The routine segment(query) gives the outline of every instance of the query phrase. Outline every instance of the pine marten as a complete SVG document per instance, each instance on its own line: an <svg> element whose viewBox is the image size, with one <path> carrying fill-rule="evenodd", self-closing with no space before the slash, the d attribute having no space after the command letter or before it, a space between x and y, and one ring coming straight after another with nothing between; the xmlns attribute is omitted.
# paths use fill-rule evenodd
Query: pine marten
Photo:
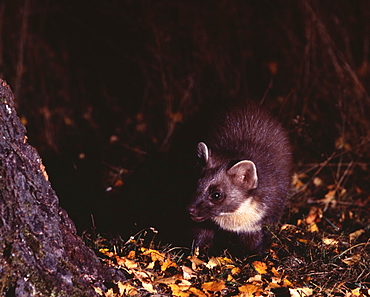
<svg viewBox="0 0 370 297"><path fill-rule="evenodd" d="M216 243L224 248L233 246L241 249L243 254L248 253L263 253L269 244L270 234L264 227L275 224L281 216L290 187L292 157L288 137L281 124L268 113L254 105L244 105L229 109L218 117L202 142L197 143L197 151L200 167L200 173L194 197L188 208L191 219L196 222L194 241L194 247L207 248ZM223 238L232 239L231 244Z"/></svg>

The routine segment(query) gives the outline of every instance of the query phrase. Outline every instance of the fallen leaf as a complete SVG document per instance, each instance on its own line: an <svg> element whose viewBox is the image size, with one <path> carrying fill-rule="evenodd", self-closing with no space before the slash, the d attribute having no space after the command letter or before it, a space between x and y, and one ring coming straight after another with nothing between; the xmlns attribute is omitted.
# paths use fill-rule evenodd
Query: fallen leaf
<svg viewBox="0 0 370 297"><path fill-rule="evenodd" d="M143 271L133 270L135 277L143 283L151 283L154 278L153 274L148 271Z"/></svg>
<svg viewBox="0 0 370 297"><path fill-rule="evenodd" d="M259 274L256 275L251 277L246 281L249 283L261 283L262 281L262 276Z"/></svg>
<svg viewBox="0 0 370 297"><path fill-rule="evenodd" d="M99 248L99 252L109 257L110 257L114 254L111 252L110 253L108 248L101 248L100 250Z"/></svg>
<svg viewBox="0 0 370 297"><path fill-rule="evenodd" d="M188 290L191 294L191 296L195 296L204 297L210 296L208 295L202 291L196 288L192 287Z"/></svg>
<svg viewBox="0 0 370 297"><path fill-rule="evenodd" d="M222 281L211 281L213 282L209 282L203 283L201 287L206 291L210 291L214 292L216 291L220 291L225 288L225 283Z"/></svg>
<svg viewBox="0 0 370 297"><path fill-rule="evenodd" d="M312 232L310 233L317 232L319 231L319 229L316 223L311 223L313 224L309 224L307 227L307 231Z"/></svg>
<svg viewBox="0 0 370 297"><path fill-rule="evenodd" d="M307 239L303 239L299 238L296 240L301 243L307 244L309 241Z"/></svg>
<svg viewBox="0 0 370 297"><path fill-rule="evenodd" d="M186 290L181 289L177 284L169 284L171 285L167 285L171 288L172 294L172 296L185 297L187 297L191 295L191 293L190 292L186 292L187 288Z"/></svg>
<svg viewBox="0 0 370 297"><path fill-rule="evenodd" d="M225 268L231 269L234 267L233 262L230 258L224 257L211 257L206 265L207 268L211 269L215 267L218 267L225 266Z"/></svg>
<svg viewBox="0 0 370 297"><path fill-rule="evenodd" d="M351 294L355 296L363 296L363 295L360 290L360 288L356 288L352 290L351 289Z"/></svg>
<svg viewBox="0 0 370 297"><path fill-rule="evenodd" d="M116 256L117 264L121 266L125 266L128 269L136 268L138 267L138 263L135 262L135 261L127 259L128 258Z"/></svg>
<svg viewBox="0 0 370 297"><path fill-rule="evenodd" d="M103 296L104 294L104 293L101 288L97 287L94 287L95 292L100 295Z"/></svg>
<svg viewBox="0 0 370 297"><path fill-rule="evenodd" d="M206 263L195 256L191 256L188 258L192 263L192 269L194 270L198 267L202 265L206 265Z"/></svg>
<svg viewBox="0 0 370 297"><path fill-rule="evenodd" d="M366 231L362 229L360 229L356 231L349 234L349 238L350 242L353 242L354 241Z"/></svg>
<svg viewBox="0 0 370 297"><path fill-rule="evenodd" d="M280 273L279 273L274 266L273 268L272 266L271 271L275 277L281 277Z"/></svg>
<svg viewBox="0 0 370 297"><path fill-rule="evenodd" d="M183 279L188 280L192 278L197 277L197 273L193 270L190 268L186 266L181 266L181 268L183 272Z"/></svg>
<svg viewBox="0 0 370 297"><path fill-rule="evenodd" d="M293 176L292 181L292 185L295 187L293 188L299 189L301 188L306 185L303 183L301 179L306 177L306 175L298 175L296 172Z"/></svg>
<svg viewBox="0 0 370 297"><path fill-rule="evenodd" d="M246 293L245 297L246 296L251 296L260 289L260 286L258 286L254 284L246 284L244 285L243 285L238 288L239 292L244 293Z"/></svg>
<svg viewBox="0 0 370 297"><path fill-rule="evenodd" d="M254 261L252 264L256 271L260 274L266 274L267 272L267 267L266 263L259 261Z"/></svg>
<svg viewBox="0 0 370 297"><path fill-rule="evenodd" d="M285 278L283 281L282 286L284 287L288 287L293 288L294 286L292 282Z"/></svg>
<svg viewBox="0 0 370 297"><path fill-rule="evenodd" d="M206 265L207 268L211 269L213 268L221 265L219 261L216 257L211 257Z"/></svg>
<svg viewBox="0 0 370 297"><path fill-rule="evenodd" d="M115 296L114 292L112 288L108 289L108 291L103 295L106 297L115 297Z"/></svg>
<svg viewBox="0 0 370 297"><path fill-rule="evenodd" d="M323 239L322 237L322 241L325 245L334 246L338 246L339 242L340 241L330 238L324 237Z"/></svg>
<svg viewBox="0 0 370 297"><path fill-rule="evenodd" d="M232 275L228 274L227 277L226 281L228 282L235 281L235 280Z"/></svg>
<svg viewBox="0 0 370 297"><path fill-rule="evenodd" d="M182 279L182 275L178 274L168 277L163 278L159 278L155 281L158 283L167 284L173 284L177 282L177 281L181 281ZM190 284L188 281L186 282Z"/></svg>
<svg viewBox="0 0 370 297"><path fill-rule="evenodd" d="M144 289L150 293L157 293L157 290L152 287L154 286L150 283L142 282L142 285Z"/></svg>
<svg viewBox="0 0 370 297"><path fill-rule="evenodd" d="M292 230L296 229L296 226L291 224L284 224L280 229L281 231L286 230Z"/></svg>
<svg viewBox="0 0 370 297"><path fill-rule="evenodd" d="M152 259L153 263L154 262L158 260L158 261L162 261L164 260L166 256L162 253L156 250L150 249L146 249L148 250L144 250L142 254L145 255L150 255Z"/></svg>
<svg viewBox="0 0 370 297"><path fill-rule="evenodd" d="M321 221L321 219L323 215L322 209L317 207L311 207L308 215L306 216L305 221L308 225L310 225L317 222Z"/></svg>
<svg viewBox="0 0 370 297"><path fill-rule="evenodd" d="M241 270L239 267L235 267L231 269L231 274L234 275L240 274Z"/></svg>
<svg viewBox="0 0 370 297"><path fill-rule="evenodd" d="M163 263L161 267L161 271L165 271L170 267L177 267L177 264L168 258L166 258Z"/></svg>
<svg viewBox="0 0 370 297"><path fill-rule="evenodd" d="M319 201L324 204L324 209L326 210L329 206L330 205L334 207L336 205L336 201L335 197L336 191L334 187L333 187L334 189L329 191L324 197L324 198ZM331 186L327 187L330 188L330 187Z"/></svg>
<svg viewBox="0 0 370 297"><path fill-rule="evenodd" d="M276 281L272 282L268 283L268 284L267 288L270 289L281 288L282 286L278 283Z"/></svg>
<svg viewBox="0 0 370 297"><path fill-rule="evenodd" d="M349 257L348 257L344 259L342 259L342 262L349 266L354 264L360 261L361 260L361 256L360 254L356 254Z"/></svg>
<svg viewBox="0 0 370 297"><path fill-rule="evenodd" d="M131 250L128 254L126 258L132 260L134 260L136 257L136 252L133 250Z"/></svg>
<svg viewBox="0 0 370 297"><path fill-rule="evenodd" d="M217 257L217 259L222 265L226 265L233 264L233 262L230 258L224 257Z"/></svg>
<svg viewBox="0 0 370 297"><path fill-rule="evenodd" d="M138 294L138 290L133 286L127 283L119 282L117 283L119 292L122 296L132 296Z"/></svg>

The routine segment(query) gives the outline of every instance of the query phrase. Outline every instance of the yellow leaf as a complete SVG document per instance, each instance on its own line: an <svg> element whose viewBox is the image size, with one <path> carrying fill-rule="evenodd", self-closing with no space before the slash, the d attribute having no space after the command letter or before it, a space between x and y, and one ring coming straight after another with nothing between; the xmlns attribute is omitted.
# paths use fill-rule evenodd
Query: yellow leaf
<svg viewBox="0 0 370 297"><path fill-rule="evenodd" d="M309 241L307 239L303 239L299 238L296 240L301 243L307 244Z"/></svg>
<svg viewBox="0 0 370 297"><path fill-rule="evenodd" d="M136 288L129 284L128 283L118 282L117 284L118 286L119 294L123 296L132 296L138 294L138 290Z"/></svg>
<svg viewBox="0 0 370 297"><path fill-rule="evenodd" d="M272 266L271 271L275 277L280 277L281 276L279 272L278 272L274 266L273 268Z"/></svg>
<svg viewBox="0 0 370 297"><path fill-rule="evenodd" d="M193 296L193 295L201 297L206 297L209 296L202 291L196 288L192 287L188 290Z"/></svg>
<svg viewBox="0 0 370 297"><path fill-rule="evenodd" d="M127 258L128 259L132 260L135 259L136 255L136 252L133 250L132 250L128 253Z"/></svg>
<svg viewBox="0 0 370 297"><path fill-rule="evenodd" d="M247 284L243 285L238 288L239 292L244 293L246 293L246 296L251 296L260 289L260 286L259 286L252 284Z"/></svg>
<svg viewBox="0 0 370 297"><path fill-rule="evenodd" d="M267 272L267 267L266 263L259 261L254 261L252 264L256 271L260 274L266 274Z"/></svg>
<svg viewBox="0 0 370 297"><path fill-rule="evenodd" d="M282 231L285 230L292 230L296 229L296 226L291 224L286 224L282 225L282 226L280 230Z"/></svg>
<svg viewBox="0 0 370 297"><path fill-rule="evenodd" d="M97 287L94 287L95 292L100 295L103 296L104 294L104 293L101 288Z"/></svg>
<svg viewBox="0 0 370 297"><path fill-rule="evenodd" d="M234 277L233 279L232 275L227 275L227 280L228 282L233 281L234 281Z"/></svg>
<svg viewBox="0 0 370 297"><path fill-rule="evenodd" d="M325 238L322 238L322 242L326 245L333 246L338 246L339 243L340 242L334 239L330 238L323 237Z"/></svg>
<svg viewBox="0 0 370 297"><path fill-rule="evenodd" d="M239 267L235 267L231 269L231 274L234 275L240 274L241 270Z"/></svg>
<svg viewBox="0 0 370 297"><path fill-rule="evenodd" d="M109 251L109 249L105 248L101 248L100 250L99 248L99 252L103 254L109 256L107 254Z"/></svg>
<svg viewBox="0 0 370 297"><path fill-rule="evenodd" d="M342 259L342 263L343 261L346 265L350 265L349 266L354 264L360 261L361 260L361 256L360 254L356 254L349 257L348 257L344 259Z"/></svg>
<svg viewBox="0 0 370 297"><path fill-rule="evenodd" d="M225 288L225 283L222 281L214 281L210 282L207 282L202 284L201 288L207 291L211 291L215 292L216 291L220 291Z"/></svg>
<svg viewBox="0 0 370 297"><path fill-rule="evenodd" d="M312 232L318 232L319 230L319 229L316 223L313 223L307 226L307 231L314 233Z"/></svg>
<svg viewBox="0 0 370 297"><path fill-rule="evenodd" d="M165 255L164 254L159 252L159 251L151 249L150 249L143 251L143 255L150 255L152 259L153 263L154 262L158 260L159 261L163 261L165 259Z"/></svg>
<svg viewBox="0 0 370 297"><path fill-rule="evenodd" d="M170 287L172 292L172 296L186 297L191 295L190 294L190 293L185 291L188 289L184 290L179 286L176 284L169 284L168 286Z"/></svg>
<svg viewBox="0 0 370 297"><path fill-rule="evenodd" d="M349 233L349 238L350 242L353 242L354 241L366 231L362 229L360 229L356 231L350 234Z"/></svg>
<svg viewBox="0 0 370 297"><path fill-rule="evenodd" d="M103 295L106 297L115 297L115 296L114 292L112 288L111 288Z"/></svg>
<svg viewBox="0 0 370 297"><path fill-rule="evenodd" d="M217 257L217 260L223 265L232 264L233 262L230 258L224 257Z"/></svg>
<svg viewBox="0 0 370 297"><path fill-rule="evenodd" d="M354 289L351 291L352 295L357 296L362 296L362 294L360 290L360 288L355 288L357 289Z"/></svg>
<svg viewBox="0 0 370 297"><path fill-rule="evenodd" d="M284 279L283 282L282 286L284 287L288 287L293 288L294 287L293 283L291 283L288 279Z"/></svg>
<svg viewBox="0 0 370 297"><path fill-rule="evenodd" d="M163 263L161 267L161 271L165 271L168 269L166 268L173 267L177 267L177 264L169 259L170 258L166 258Z"/></svg>
<svg viewBox="0 0 370 297"><path fill-rule="evenodd" d="M272 289L279 288L282 286L276 282L271 282L269 283L268 284L267 288Z"/></svg>
<svg viewBox="0 0 370 297"><path fill-rule="evenodd" d="M119 266L124 266L128 269L137 268L139 264L132 260L130 260L124 257L115 256L116 261Z"/></svg>
<svg viewBox="0 0 370 297"><path fill-rule="evenodd" d="M198 266L205 265L206 263L195 256L192 256L188 258L192 263L192 269L195 270Z"/></svg>
<svg viewBox="0 0 370 297"><path fill-rule="evenodd" d="M235 266L231 264L234 262L230 259L225 257L211 257L206 265L207 268L211 269L215 267L227 266L225 267L227 268L231 268Z"/></svg>

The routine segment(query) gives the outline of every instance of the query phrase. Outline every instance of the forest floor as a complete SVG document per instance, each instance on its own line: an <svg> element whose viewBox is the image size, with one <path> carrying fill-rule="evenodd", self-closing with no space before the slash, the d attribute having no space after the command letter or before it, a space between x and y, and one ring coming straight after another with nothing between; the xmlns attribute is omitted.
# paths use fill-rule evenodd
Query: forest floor
<svg viewBox="0 0 370 297"><path fill-rule="evenodd" d="M293 192L280 224L271 232L273 241L269 251L263 256L251 255L243 259L235 258L226 251L217 257L206 257L185 249L170 246L160 247L155 242L156 230L148 228L126 240L121 239L112 241L92 234L85 234L85 240L92 246L103 261L123 271L127 277L127 281L114 284L104 296L370 296L370 218L368 214L370 207L370 193L360 186L361 182L354 183L352 175L365 164L343 163L334 163L332 158L323 163L310 166L301 166L300 173L296 173L293 178ZM367 179L364 174L360 179ZM144 244L149 239L150 244Z"/></svg>

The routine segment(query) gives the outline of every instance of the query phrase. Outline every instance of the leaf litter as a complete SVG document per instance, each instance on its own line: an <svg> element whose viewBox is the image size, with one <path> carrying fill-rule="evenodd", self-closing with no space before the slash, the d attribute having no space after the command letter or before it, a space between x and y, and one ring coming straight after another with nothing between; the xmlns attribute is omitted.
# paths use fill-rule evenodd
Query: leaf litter
<svg viewBox="0 0 370 297"><path fill-rule="evenodd" d="M295 175L293 179L294 193L282 219L283 224L271 230L273 241L269 251L263 256L251 255L243 259L234 258L226 251L221 255L211 257L187 250L156 246L154 239L157 231L151 228L126 241L122 240L111 245L108 239L95 242L90 236L89 241L94 243L98 254L105 263L124 272L128 280L112 284L107 292L98 292L103 296L274 296L370 296L370 242L369 238L370 220L368 213L370 202L370 195L360 188L346 189L329 183L319 176L311 177L307 173ZM149 246L147 238L153 236Z"/></svg>

